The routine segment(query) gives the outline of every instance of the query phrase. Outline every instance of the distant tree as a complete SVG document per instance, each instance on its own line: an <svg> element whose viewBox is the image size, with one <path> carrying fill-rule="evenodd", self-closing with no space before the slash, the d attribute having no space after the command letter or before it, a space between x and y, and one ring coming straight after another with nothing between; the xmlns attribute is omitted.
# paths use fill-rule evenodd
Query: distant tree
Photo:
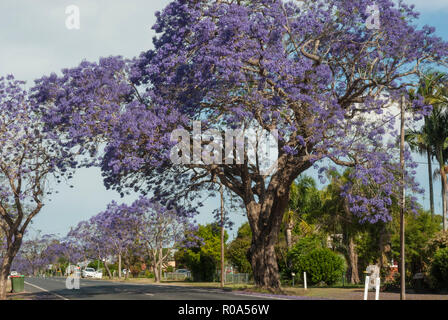
<svg viewBox="0 0 448 320"><path fill-rule="evenodd" d="M26 271L27 269L27 274L33 275L35 276L39 273L46 270L48 265L55 261L55 257L54 255L56 252L49 250L51 245L57 241L53 235L42 235L39 231L34 237L23 242L19 254L26 263L26 266L23 266Z"/></svg>
<svg viewBox="0 0 448 320"><path fill-rule="evenodd" d="M188 225L190 217L187 212L182 212L180 208L166 207L155 201L147 198L142 197L134 202L129 210L133 212L138 222L137 231L137 239L147 254L154 272L155 279L156 283L161 281L163 265L171 256L173 248L184 239L185 229Z"/></svg>
<svg viewBox="0 0 448 320"><path fill-rule="evenodd" d="M407 270L409 270L412 274L429 271L429 266L432 254L428 252L427 247L428 242L435 237L437 233L441 230L440 226L441 218L439 215L432 218L431 213L421 209L417 214L409 213L406 218L405 240L406 260ZM392 236L392 251L394 258L398 260L400 249L399 229L395 223L395 229Z"/></svg>
<svg viewBox="0 0 448 320"><path fill-rule="evenodd" d="M220 245L220 226L216 223L213 224L199 225L197 229L190 232L186 237L183 243L183 247L175 254L176 263L182 264L192 271L193 278L197 281L213 281L216 272L219 265L221 252ZM226 231L225 236L225 241L227 241L228 236Z"/></svg>
<svg viewBox="0 0 448 320"><path fill-rule="evenodd" d="M227 250L227 257L232 264L236 267L239 272L244 273L252 273L249 257L249 252L252 238L252 234L249 223L244 223L238 230L237 236L234 240L229 243Z"/></svg>

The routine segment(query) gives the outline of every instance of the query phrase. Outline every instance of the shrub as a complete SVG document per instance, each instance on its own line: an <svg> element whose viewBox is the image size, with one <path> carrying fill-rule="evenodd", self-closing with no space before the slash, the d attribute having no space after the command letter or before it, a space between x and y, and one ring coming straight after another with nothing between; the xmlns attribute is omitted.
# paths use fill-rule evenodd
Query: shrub
<svg viewBox="0 0 448 320"><path fill-rule="evenodd" d="M302 238L292 247L288 253L288 258L291 260L295 260L298 256L307 254L313 250L317 248L322 248L322 239L317 236L313 235L314 236L310 236Z"/></svg>
<svg viewBox="0 0 448 320"><path fill-rule="evenodd" d="M433 238L428 241L426 249L427 249L428 253L430 256L434 254L439 249L443 249L448 247L448 231L442 231L438 233L433 237Z"/></svg>
<svg viewBox="0 0 448 320"><path fill-rule="evenodd" d="M309 253L297 256L292 262L293 270L297 273L297 276L302 275L305 271L307 274L307 281L311 284L316 284L324 281L328 285L333 284L339 280L344 271L344 259L340 256L327 248L318 248L310 251Z"/></svg>
<svg viewBox="0 0 448 320"><path fill-rule="evenodd" d="M441 288L448 289L448 248L438 249L435 255L433 261L431 265L431 275L436 282L437 287Z"/></svg>

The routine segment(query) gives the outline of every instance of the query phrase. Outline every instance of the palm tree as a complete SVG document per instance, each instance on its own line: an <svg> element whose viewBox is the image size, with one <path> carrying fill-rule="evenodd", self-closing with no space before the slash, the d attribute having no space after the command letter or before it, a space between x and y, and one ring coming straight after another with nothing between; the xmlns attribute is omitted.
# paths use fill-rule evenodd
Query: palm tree
<svg viewBox="0 0 448 320"><path fill-rule="evenodd" d="M434 218L434 201L433 178L433 173L432 164L433 156L432 147L430 143L429 138L426 132L426 117L425 120L425 125L419 130L406 130L405 139L408 143L410 147L411 151L416 152L422 155L427 154L428 172L429 183L430 201L430 209L432 218Z"/></svg>
<svg viewBox="0 0 448 320"><path fill-rule="evenodd" d="M410 92L410 96L411 100L416 99L416 95L423 97L425 105L432 105L435 110L447 103L448 97L445 85L447 82L447 74L435 71L437 72L428 72L422 76L419 87L416 92L412 90ZM419 130L408 130L406 133L406 139L412 151L417 152L421 155L426 153L428 165L428 173L430 193L430 209L432 217L434 217L434 202L433 179L432 161L434 154L433 146L430 141L430 137L428 134L428 120L429 116L424 116L424 126Z"/></svg>
<svg viewBox="0 0 448 320"><path fill-rule="evenodd" d="M292 237L292 232L296 224L297 220L299 220L300 216L308 212L314 204L313 205L313 201L317 198L318 191L315 180L311 177L307 176L301 176L291 185L290 192L290 197L288 209L284 216L285 232L286 243L288 248L291 248L293 244Z"/></svg>
<svg viewBox="0 0 448 320"><path fill-rule="evenodd" d="M442 187L443 225L443 230L446 231L447 229L446 221L448 201L448 183L447 179L448 171L448 167L446 163L448 156L448 111L437 107L428 118L427 132L429 137L429 140L433 148L433 153L439 164L439 168L438 173L440 174Z"/></svg>

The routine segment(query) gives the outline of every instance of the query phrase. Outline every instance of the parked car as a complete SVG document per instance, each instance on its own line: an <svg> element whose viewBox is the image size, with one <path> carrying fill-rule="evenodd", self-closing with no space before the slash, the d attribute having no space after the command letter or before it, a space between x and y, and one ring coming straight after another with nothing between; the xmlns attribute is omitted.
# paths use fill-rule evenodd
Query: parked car
<svg viewBox="0 0 448 320"><path fill-rule="evenodd" d="M17 271L11 271L10 274L10 276L18 276L19 275Z"/></svg>
<svg viewBox="0 0 448 320"><path fill-rule="evenodd" d="M96 271L95 274L94 278L101 279L103 275L102 271Z"/></svg>
<svg viewBox="0 0 448 320"><path fill-rule="evenodd" d="M99 272L92 268L84 268L86 269L82 270L82 277L85 278L100 278L100 280L103 276L103 273L101 271Z"/></svg>
<svg viewBox="0 0 448 320"><path fill-rule="evenodd" d="M185 273L186 274L190 273L190 271L186 269L178 269L174 272L177 273Z"/></svg>

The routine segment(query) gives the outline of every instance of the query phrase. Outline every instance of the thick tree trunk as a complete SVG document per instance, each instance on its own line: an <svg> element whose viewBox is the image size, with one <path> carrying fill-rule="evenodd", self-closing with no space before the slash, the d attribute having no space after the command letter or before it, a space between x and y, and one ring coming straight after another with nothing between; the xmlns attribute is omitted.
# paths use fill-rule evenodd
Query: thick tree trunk
<svg viewBox="0 0 448 320"><path fill-rule="evenodd" d="M429 183L430 201L430 205L431 217L434 218L434 211L435 213L434 204L434 196L433 181L432 162L431 155L431 151L428 147L427 152L428 169Z"/></svg>
<svg viewBox="0 0 448 320"><path fill-rule="evenodd" d="M255 283L258 287L270 290L275 292L280 291L281 286L277 262L274 245L269 242L271 241L265 241L261 235L261 239L259 239L253 243L250 250L251 254L251 263L254 276Z"/></svg>
<svg viewBox="0 0 448 320"><path fill-rule="evenodd" d="M11 263L10 263L8 258L6 256L2 262L2 264L0 270L0 300L6 300L6 292L8 277L10 271Z"/></svg>
<svg viewBox="0 0 448 320"><path fill-rule="evenodd" d="M156 283L160 283L160 275L158 263L153 263L154 278Z"/></svg>
<svg viewBox="0 0 448 320"><path fill-rule="evenodd" d="M13 242L8 244L5 256L3 258L2 263L0 267L0 300L6 300L6 289L8 278L13 260L19 250L22 243L22 234L17 234Z"/></svg>
<svg viewBox="0 0 448 320"><path fill-rule="evenodd" d="M256 286L260 288L266 289L272 292L281 292L281 286L278 265L275 250L275 246L277 242L283 217L288 204L289 196L289 187L287 190L283 189L280 197L274 197L272 201L266 200L262 205L252 203L246 206L248 212L248 216L252 231L252 242L249 254Z"/></svg>
<svg viewBox="0 0 448 320"><path fill-rule="evenodd" d="M350 268L350 283L352 284L356 284L360 283L359 273L358 266L358 255L356 249L356 245L354 241L354 237L350 234L349 240L348 253Z"/></svg>

